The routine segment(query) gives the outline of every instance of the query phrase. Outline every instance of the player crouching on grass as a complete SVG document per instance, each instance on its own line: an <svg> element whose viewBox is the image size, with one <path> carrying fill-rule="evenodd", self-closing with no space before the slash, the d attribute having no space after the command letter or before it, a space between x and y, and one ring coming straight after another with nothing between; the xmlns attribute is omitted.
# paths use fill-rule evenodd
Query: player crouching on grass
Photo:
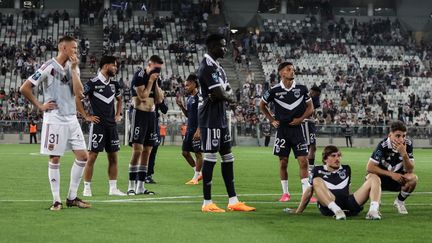
<svg viewBox="0 0 432 243"><path fill-rule="evenodd" d="M390 124L390 132L388 136L378 144L367 165L367 169L368 173L372 173L379 176L382 182L382 189L385 191L395 191L399 192L394 204L400 214L408 214L404 201L414 190L416 186L418 178L413 172L414 168L413 146L411 141L406 138L407 129L404 123L397 121Z"/></svg>
<svg viewBox="0 0 432 243"><path fill-rule="evenodd" d="M366 176L366 180L363 184L354 194L350 194L351 174L351 169L349 165L341 165L342 154L337 147L333 145L327 145L322 152L322 159L325 165L315 166L310 175L309 180L311 186L304 192L300 204L295 212L299 214L303 212L314 192L314 190L318 199L318 207L321 213L326 216L331 216L335 215L336 220L345 220L347 216L355 216L363 210L363 206L369 198L371 201L369 210L366 215L366 219L376 220L380 220L381 216L379 212L379 204L381 196L381 182L379 177L373 173Z"/></svg>

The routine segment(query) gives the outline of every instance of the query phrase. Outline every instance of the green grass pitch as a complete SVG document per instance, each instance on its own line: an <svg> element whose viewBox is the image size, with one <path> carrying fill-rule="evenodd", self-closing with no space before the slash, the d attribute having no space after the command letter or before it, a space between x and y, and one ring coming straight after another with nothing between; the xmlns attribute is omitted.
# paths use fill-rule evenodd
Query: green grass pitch
<svg viewBox="0 0 432 243"><path fill-rule="evenodd" d="M180 147L172 146L160 147L157 159L155 179L158 184L146 186L157 193L154 197L145 195L125 197L108 196L107 162L105 153L101 153L96 163L92 186L94 196L88 199L94 207L90 209L64 209L57 213L47 210L52 200L47 175L47 157L39 155L39 145L0 145L0 242L149 242L378 242L432 242L431 224L432 214L432 175L431 150L416 149L414 153L416 166L414 171L419 177L419 183L415 193L407 200L408 215L398 215L391 205L397 194L385 192L382 199L381 212L384 218L380 221L368 221L364 219L369 203L360 215L343 222L336 221L332 218L321 216L315 205L309 205L303 215L292 215L282 212L285 207L295 208L300 198L300 186L297 161L290 157L289 174L289 183L293 201L286 203L277 202L281 192L278 174L278 160L272 153L271 148L255 147L234 147L236 190L240 199L257 208L255 213L230 212L219 214L205 214L200 211L202 199L202 186L183 185L194 173L181 155ZM371 153L371 149L343 149L343 163L351 165L353 172L352 189L356 190L362 182L365 172L366 163ZM227 199L218 162L214 172L213 187L214 201L221 207L226 207ZM122 147L119 156L119 188L126 192L128 176L127 170L131 151L129 147ZM68 189L70 168L72 163L72 153L68 152L62 159L61 170L61 194L64 201ZM319 159L322 148L318 148L317 155ZM78 193L82 194L82 183Z"/></svg>

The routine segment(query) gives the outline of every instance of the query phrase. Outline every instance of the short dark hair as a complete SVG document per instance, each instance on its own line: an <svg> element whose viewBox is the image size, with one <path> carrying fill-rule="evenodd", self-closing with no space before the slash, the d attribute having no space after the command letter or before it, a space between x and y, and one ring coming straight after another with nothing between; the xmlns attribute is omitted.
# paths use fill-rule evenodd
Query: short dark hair
<svg viewBox="0 0 432 243"><path fill-rule="evenodd" d="M321 93L321 88L319 87L315 84L311 87L311 90L315 91L319 93Z"/></svg>
<svg viewBox="0 0 432 243"><path fill-rule="evenodd" d="M225 37L219 34L212 34L208 36L205 43L206 43L206 47L209 48L213 47L213 45L218 44L219 44L221 40L225 39Z"/></svg>
<svg viewBox="0 0 432 243"><path fill-rule="evenodd" d="M160 64L164 64L164 63L161 57L157 55L153 55L149 58L149 62Z"/></svg>
<svg viewBox="0 0 432 243"><path fill-rule="evenodd" d="M100 68L102 69L105 64L116 64L117 58L114 56L103 56L100 61L99 65L99 69Z"/></svg>
<svg viewBox="0 0 432 243"><path fill-rule="evenodd" d="M399 131L406 132L407 130L407 128L405 124L401 121L394 121L396 122L392 122L390 126L390 132L394 132Z"/></svg>
<svg viewBox="0 0 432 243"><path fill-rule="evenodd" d="M197 88L199 86L198 79L197 75L195 73L191 73L187 78L186 81L194 82L196 85Z"/></svg>
<svg viewBox="0 0 432 243"><path fill-rule="evenodd" d="M67 35L62 37L61 37L58 42L59 43L66 42L70 42L74 41L77 42L77 41L73 36L69 36Z"/></svg>
<svg viewBox="0 0 432 243"><path fill-rule="evenodd" d="M278 72L287 66L292 65L294 64L290 62L283 62L279 64L278 68Z"/></svg>
<svg viewBox="0 0 432 243"><path fill-rule="evenodd" d="M339 152L339 151L338 147L337 147L333 145L329 145L327 146L323 149L322 156L322 162L325 163L325 161L332 153Z"/></svg>

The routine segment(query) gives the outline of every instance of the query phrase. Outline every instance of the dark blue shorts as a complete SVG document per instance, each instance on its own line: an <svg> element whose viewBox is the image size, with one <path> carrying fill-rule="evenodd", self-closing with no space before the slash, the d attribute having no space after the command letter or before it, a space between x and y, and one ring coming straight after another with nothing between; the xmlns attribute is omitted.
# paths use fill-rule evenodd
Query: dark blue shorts
<svg viewBox="0 0 432 243"><path fill-rule="evenodd" d="M347 216L355 216L359 214L363 209L363 207L359 205L355 199L353 194L346 196L336 196L336 198L335 203L344 211ZM326 216L333 216L334 214L328 207L324 206L318 202L317 205L321 213L322 214Z"/></svg>
<svg viewBox="0 0 432 243"><path fill-rule="evenodd" d="M192 129L194 130L187 130L185 137L182 144L182 151L192 152L196 153L198 152L202 152L201 149L201 141L199 140L193 140L193 136L196 131L196 129Z"/></svg>
<svg viewBox="0 0 432 243"><path fill-rule="evenodd" d="M284 157L289 157L291 148L292 149L296 158L299 156L308 156L308 146L306 143L302 129L301 125L296 126L292 126L280 125L277 129L274 145L273 154L277 156Z"/></svg>
<svg viewBox="0 0 432 243"><path fill-rule="evenodd" d="M204 152L209 152L213 153L221 151L226 151L231 150L231 137L228 128L206 128L202 127L201 129L200 127L201 133L201 150Z"/></svg>
<svg viewBox="0 0 432 243"><path fill-rule="evenodd" d="M133 109L131 117L131 125L129 133L129 145L136 143L142 144L145 146L154 146L157 140L156 125L156 117L155 112L147 112Z"/></svg>
<svg viewBox="0 0 432 243"><path fill-rule="evenodd" d="M105 149L106 152L115 152L119 151L120 147L120 143L117 128L116 126L107 126L100 124L91 123L88 141L88 150L95 152L101 152Z"/></svg>
<svg viewBox="0 0 432 243"><path fill-rule="evenodd" d="M305 121L301 124L305 139L307 144L310 145L315 145L316 143L316 127L315 122L311 121Z"/></svg>

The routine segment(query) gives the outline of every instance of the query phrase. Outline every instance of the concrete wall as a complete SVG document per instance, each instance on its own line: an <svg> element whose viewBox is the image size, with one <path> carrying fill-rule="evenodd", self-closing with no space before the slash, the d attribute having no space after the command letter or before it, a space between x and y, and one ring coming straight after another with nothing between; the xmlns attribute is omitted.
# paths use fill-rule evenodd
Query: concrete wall
<svg viewBox="0 0 432 243"><path fill-rule="evenodd" d="M432 11L432 2L429 0L401 0L397 2L397 15L401 22L403 24L407 27L415 32L422 31L426 31L427 25L431 20L429 16Z"/></svg>

